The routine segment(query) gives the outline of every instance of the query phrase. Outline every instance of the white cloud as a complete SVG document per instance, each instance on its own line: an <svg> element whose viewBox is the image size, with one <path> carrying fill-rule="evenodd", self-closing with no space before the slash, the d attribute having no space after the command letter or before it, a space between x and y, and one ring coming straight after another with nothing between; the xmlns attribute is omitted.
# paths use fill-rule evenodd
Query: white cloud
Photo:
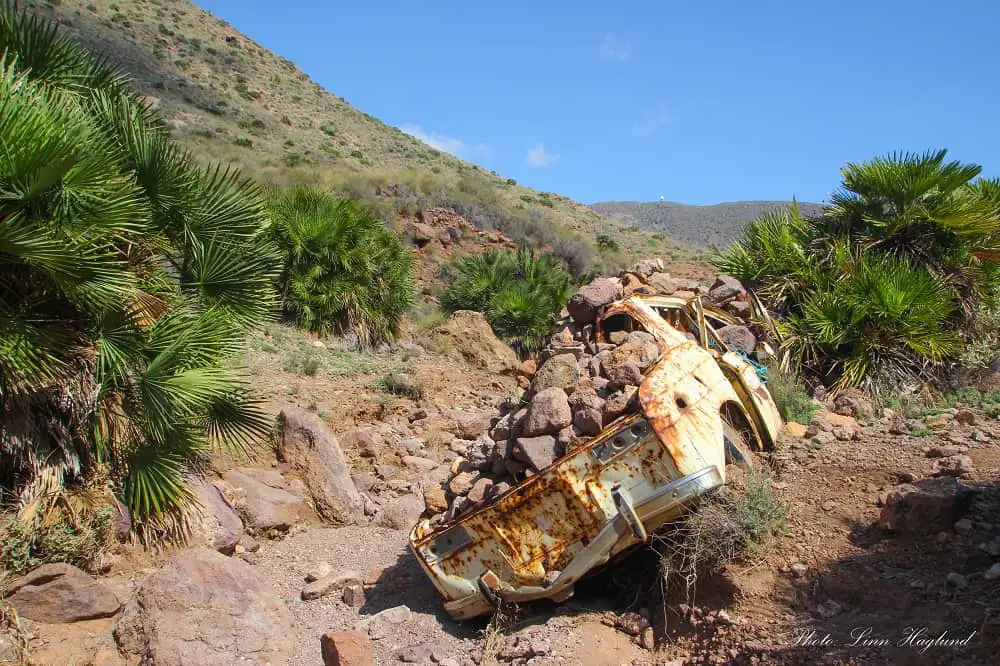
<svg viewBox="0 0 1000 666"><path fill-rule="evenodd" d="M673 120L673 117L666 105L658 103L655 107L648 109L633 123L632 132L634 136L641 137L650 136L656 133L662 126L667 124Z"/></svg>
<svg viewBox="0 0 1000 666"><path fill-rule="evenodd" d="M464 143L460 139L435 132L425 132L419 125L408 123L400 127L403 132L417 139L438 150L456 155L460 154L464 147Z"/></svg>
<svg viewBox="0 0 1000 666"><path fill-rule="evenodd" d="M623 40L614 35L608 35L605 36L600 46L599 53L601 59L623 61L627 60L631 57L632 51L631 44L627 40Z"/></svg>
<svg viewBox="0 0 1000 666"><path fill-rule="evenodd" d="M547 152L543 143L538 142L527 151L526 161L528 165L538 167L545 167L549 166L560 159L560 156L552 154Z"/></svg>
<svg viewBox="0 0 1000 666"><path fill-rule="evenodd" d="M488 157L491 153L489 146L484 143L478 143L472 146L468 145L460 139L442 133L424 131L421 126L413 123L407 123L399 127L401 131L419 140L433 148L456 156L468 158L473 156L480 157Z"/></svg>

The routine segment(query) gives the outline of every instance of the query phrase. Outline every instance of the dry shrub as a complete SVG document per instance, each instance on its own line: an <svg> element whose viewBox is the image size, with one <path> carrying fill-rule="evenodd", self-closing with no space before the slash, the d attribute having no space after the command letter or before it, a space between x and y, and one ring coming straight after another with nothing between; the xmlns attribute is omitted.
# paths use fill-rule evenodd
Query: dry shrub
<svg viewBox="0 0 1000 666"><path fill-rule="evenodd" d="M661 583L664 600L670 587L682 585L688 602L693 604L698 576L707 572L719 570L732 563L753 563L764 555L777 535L784 531L788 507L771 493L771 479L764 472L748 470L740 474L741 469L731 466L727 472L730 481L716 493L706 496L690 514L681 520L668 532L654 537L654 546L660 554Z"/></svg>

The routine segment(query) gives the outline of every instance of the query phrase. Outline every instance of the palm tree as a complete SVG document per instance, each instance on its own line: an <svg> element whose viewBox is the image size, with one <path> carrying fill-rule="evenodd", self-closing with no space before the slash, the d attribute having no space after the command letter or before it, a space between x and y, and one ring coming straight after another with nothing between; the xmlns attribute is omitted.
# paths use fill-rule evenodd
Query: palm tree
<svg viewBox="0 0 1000 666"><path fill-rule="evenodd" d="M113 67L95 60L51 24L19 11L11 1L0 5L0 89L0 255L0 480L18 495L23 516L31 516L67 483L102 465L110 471L114 492L123 498L140 525L182 525L192 495L183 477L215 447L249 448L266 436L269 426L236 362L247 330L267 317L273 307L274 254L265 240L266 217L261 193L235 172L200 168L171 142L163 122L128 88L129 80Z"/></svg>
<svg viewBox="0 0 1000 666"><path fill-rule="evenodd" d="M352 200L338 198L316 189L296 188L273 197L269 206L273 223L271 235L283 259L283 268L277 281L285 314L310 331L322 334L353 330L365 346L393 339L405 310L414 302L413 258L398 236L386 229L382 221L369 209Z"/></svg>
<svg viewBox="0 0 1000 666"><path fill-rule="evenodd" d="M819 218L803 219L796 208L767 214L749 224L734 245L716 254L716 265L749 283L774 310L783 315L782 364L806 370L838 388L863 385L876 392L910 378L929 380L941 363L961 351L966 330L984 306L995 300L1000 284L1000 182L978 178L981 166L945 161L945 150L918 154L895 154L844 167L842 187L831 197L832 206Z"/></svg>
<svg viewBox="0 0 1000 666"><path fill-rule="evenodd" d="M918 262L949 287L954 296L971 310L993 279L983 271L983 262L995 263L1000 255L1000 200L997 180L976 180L982 170L982 166L946 160L947 150L920 153L896 153L859 164L849 163L842 169L842 187L830 197L832 205L823 218L821 228L826 235L846 235L855 244L874 251Z"/></svg>
<svg viewBox="0 0 1000 666"><path fill-rule="evenodd" d="M455 276L442 296L441 305L450 312L463 309L483 312L495 332L522 353L535 351L541 348L554 327L558 313L564 305L571 289L571 278L553 255L538 256L528 250L495 249L484 253L460 259L453 267Z"/></svg>

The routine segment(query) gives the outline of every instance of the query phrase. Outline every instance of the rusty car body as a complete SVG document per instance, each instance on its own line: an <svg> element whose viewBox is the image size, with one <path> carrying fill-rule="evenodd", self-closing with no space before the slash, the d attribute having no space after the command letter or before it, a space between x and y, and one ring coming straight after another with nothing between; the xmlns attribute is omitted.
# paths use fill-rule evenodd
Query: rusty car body
<svg viewBox="0 0 1000 666"><path fill-rule="evenodd" d="M654 336L661 353L647 370L638 391L640 409L607 425L602 432L484 506L437 527L422 519L410 532L410 546L424 570L444 598L447 611L458 620L489 613L501 602L519 603L544 598L560 601L571 596L574 584L593 569L640 542L688 509L703 495L725 484L727 463L748 463L747 450L771 450L782 425L780 414L755 368L745 357L727 348L714 329L737 321L725 312L704 307L699 299L638 295L609 305L597 322L597 339L602 341L611 329L643 329Z"/></svg>

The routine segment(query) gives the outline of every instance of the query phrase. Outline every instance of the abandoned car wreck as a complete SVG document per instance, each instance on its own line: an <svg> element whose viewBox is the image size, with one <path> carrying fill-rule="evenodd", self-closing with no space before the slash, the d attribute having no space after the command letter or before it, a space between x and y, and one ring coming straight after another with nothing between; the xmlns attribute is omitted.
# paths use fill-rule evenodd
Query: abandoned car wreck
<svg viewBox="0 0 1000 666"><path fill-rule="evenodd" d="M543 352L539 370L585 345L597 353L595 371L603 388L610 384L625 408L590 426L592 431L555 449L555 459L539 461L524 452L539 440L523 423L530 422L535 405L508 413L494 431L498 454L477 468L509 472L514 484L493 483L490 495L475 503L459 496L446 514L423 519L411 530L410 546L424 570L444 598L447 611L458 620L490 613L500 602L519 603L545 598L559 602L571 596L576 582L600 565L638 544L691 507L701 496L725 485L727 464L751 465L750 452L773 449L782 425L780 414L747 351L730 349L716 329L740 323L731 314L702 305L701 299L636 294L603 307L591 325L575 327L577 340L567 339ZM610 363L620 351L646 357L621 371ZM586 408L588 386L569 388L569 403ZM475 465L465 474L480 478Z"/></svg>

